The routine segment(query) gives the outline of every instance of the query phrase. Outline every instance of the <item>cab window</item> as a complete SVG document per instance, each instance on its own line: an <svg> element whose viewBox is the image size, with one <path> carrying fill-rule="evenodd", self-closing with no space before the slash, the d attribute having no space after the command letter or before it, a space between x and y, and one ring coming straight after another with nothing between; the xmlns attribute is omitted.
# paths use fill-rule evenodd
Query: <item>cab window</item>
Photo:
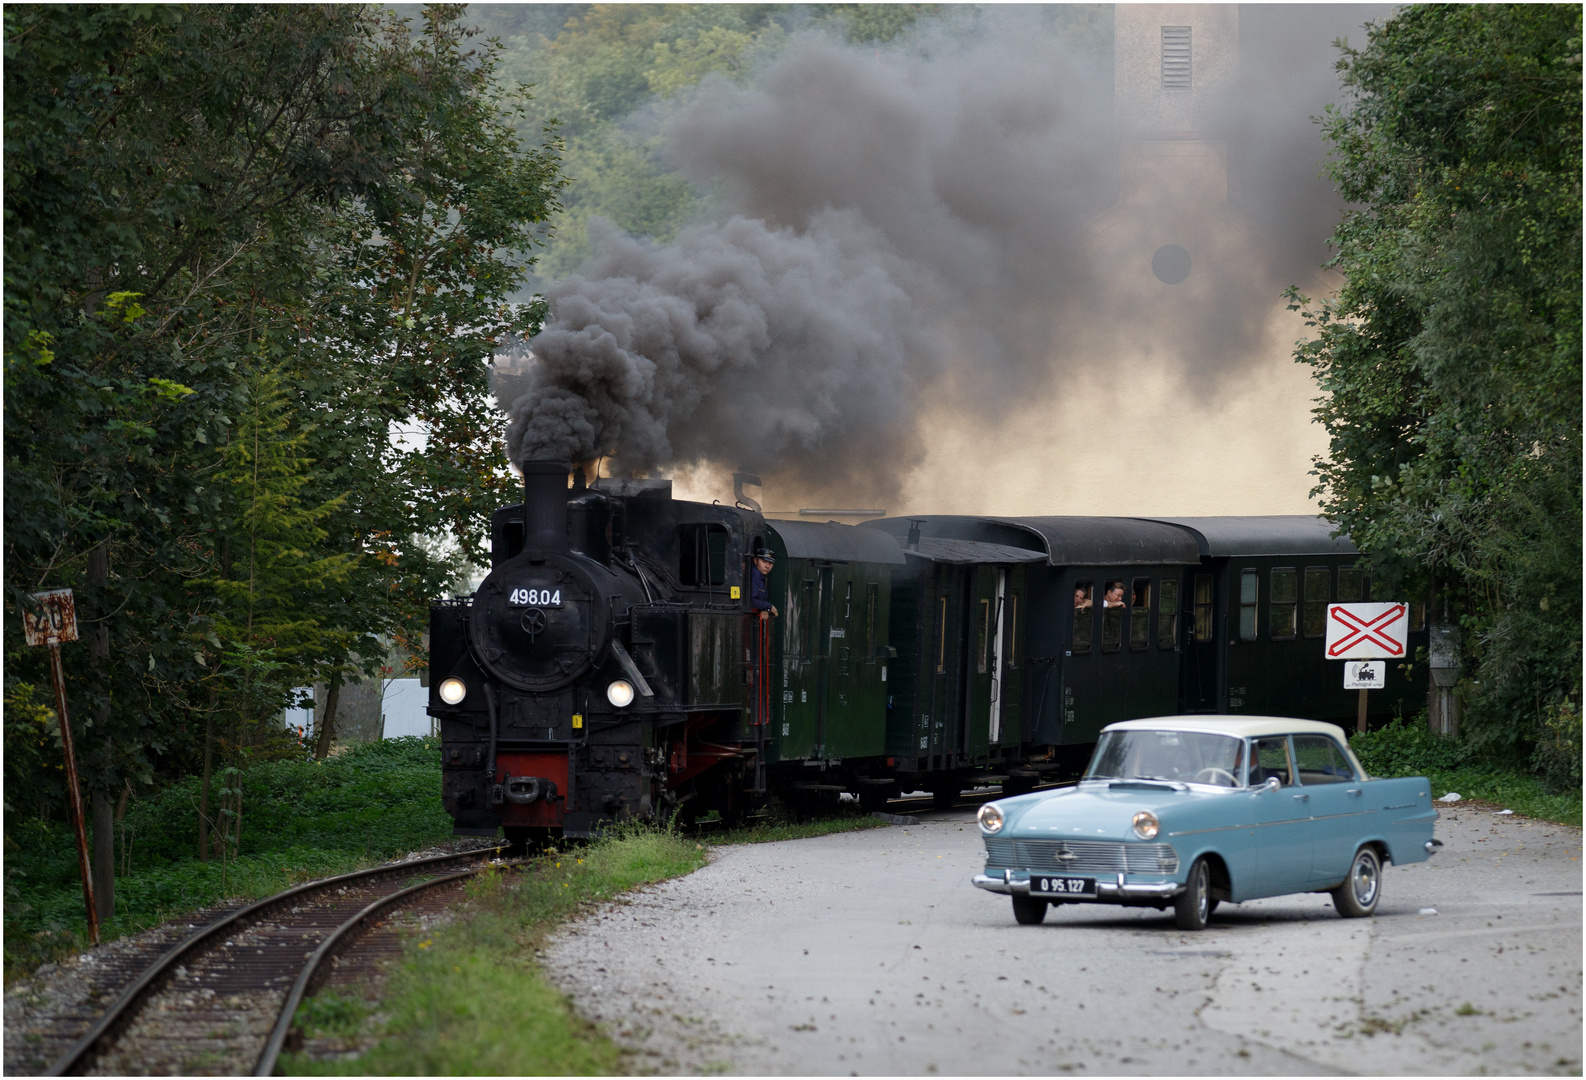
<svg viewBox="0 0 1586 1080"><path fill-rule="evenodd" d="M681 525L678 529L679 543L679 583L686 587L709 587L720 586L725 583L728 531L723 525L702 523Z"/></svg>

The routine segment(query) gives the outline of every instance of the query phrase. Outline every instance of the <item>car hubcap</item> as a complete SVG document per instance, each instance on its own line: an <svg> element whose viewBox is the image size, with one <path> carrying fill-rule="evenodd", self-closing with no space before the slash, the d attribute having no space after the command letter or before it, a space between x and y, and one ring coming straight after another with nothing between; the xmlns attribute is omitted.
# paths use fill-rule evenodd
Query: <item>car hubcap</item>
<svg viewBox="0 0 1586 1080"><path fill-rule="evenodd" d="M1197 876L1196 887L1197 912L1201 921L1205 921L1208 916L1209 896L1209 891L1206 872L1204 866Z"/></svg>
<svg viewBox="0 0 1586 1080"><path fill-rule="evenodd" d="M1374 899L1377 888L1377 876L1374 864L1368 857L1362 856L1356 862L1354 878L1354 891L1357 902L1363 906L1369 906Z"/></svg>

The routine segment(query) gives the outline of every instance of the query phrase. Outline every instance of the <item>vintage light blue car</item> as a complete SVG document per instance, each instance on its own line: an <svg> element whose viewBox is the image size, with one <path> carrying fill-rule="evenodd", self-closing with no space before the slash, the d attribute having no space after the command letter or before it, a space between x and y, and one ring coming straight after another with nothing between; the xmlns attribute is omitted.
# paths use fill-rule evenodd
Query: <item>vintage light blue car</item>
<svg viewBox="0 0 1586 1080"><path fill-rule="evenodd" d="M1425 861L1441 844L1431 835L1437 817L1426 778L1372 779L1363 772L1337 726L1321 722L1270 717L1183 716L1120 722L1105 727L1083 779L1075 786L994 801L980 807L979 822L987 853L986 868L972 879L979 888L1010 895L1018 924L1040 924L1050 904L1105 903L1173 909L1180 929L1201 930L1218 904L1299 892L1329 892L1340 916L1369 917L1380 898L1382 865Z"/></svg>

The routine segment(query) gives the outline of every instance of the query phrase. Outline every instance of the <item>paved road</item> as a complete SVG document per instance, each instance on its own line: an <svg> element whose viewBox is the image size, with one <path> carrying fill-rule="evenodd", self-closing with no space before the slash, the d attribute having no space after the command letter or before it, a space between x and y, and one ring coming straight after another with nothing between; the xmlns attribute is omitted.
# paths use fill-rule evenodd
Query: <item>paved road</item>
<svg viewBox="0 0 1586 1080"><path fill-rule="evenodd" d="M1017 927L1007 899L974 889L968 880L984 856L968 810L924 814L912 825L814 839L718 850L711 866L578 923L554 942L541 960L582 1011L640 1054L644 1071L806 1075L891 1074L1549 1074L1582 1072L1581 830L1469 810L1445 812L1436 832L1447 847L1429 863L1387 869L1379 913L1371 920L1340 920L1325 896L1304 895L1221 907L1201 934L1177 931L1170 912L1081 905L1057 908L1040 927Z"/></svg>

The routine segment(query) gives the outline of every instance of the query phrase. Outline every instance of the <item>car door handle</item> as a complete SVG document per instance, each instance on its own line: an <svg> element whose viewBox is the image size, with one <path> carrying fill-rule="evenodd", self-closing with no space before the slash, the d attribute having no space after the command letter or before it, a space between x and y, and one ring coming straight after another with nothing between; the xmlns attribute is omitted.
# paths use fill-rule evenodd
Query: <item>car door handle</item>
<svg viewBox="0 0 1586 1080"><path fill-rule="evenodd" d="M1297 794L1291 797L1297 801L1308 801L1310 797L1308 794Z"/></svg>
<svg viewBox="0 0 1586 1080"><path fill-rule="evenodd" d="M1346 793L1353 796L1358 796L1362 794L1362 789L1346 789Z"/></svg>

